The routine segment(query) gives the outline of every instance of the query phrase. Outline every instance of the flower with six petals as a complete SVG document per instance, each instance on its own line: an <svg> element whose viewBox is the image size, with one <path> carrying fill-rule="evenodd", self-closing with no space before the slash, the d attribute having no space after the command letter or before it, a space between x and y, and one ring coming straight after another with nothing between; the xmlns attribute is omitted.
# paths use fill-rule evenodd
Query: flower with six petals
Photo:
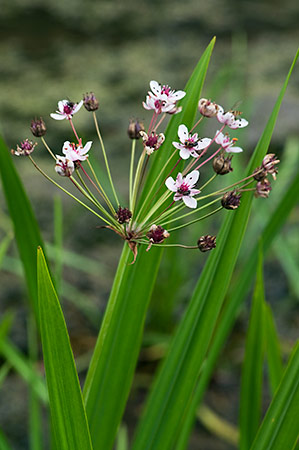
<svg viewBox="0 0 299 450"><path fill-rule="evenodd" d="M64 119L71 120L73 115L77 112L79 111L83 104L83 100L82 99L79 103L75 103L68 101L70 100L62 100L58 102L58 109L55 113L51 113L50 115L53 119L58 120L62 120Z"/></svg>
<svg viewBox="0 0 299 450"><path fill-rule="evenodd" d="M178 128L178 135L181 143L174 142L172 143L174 147L180 150L180 157L185 160L192 156L196 158L200 155L196 152L206 148L211 142L211 138L204 138L200 139L197 133L192 134L188 132L187 127L182 123Z"/></svg>
<svg viewBox="0 0 299 450"><path fill-rule="evenodd" d="M92 143L92 141L88 141L83 148L82 143L78 144L72 143L68 141L65 141L63 145L62 152L68 159L74 162L77 161L83 161L87 159L88 158L88 154L87 154L91 147Z"/></svg>
<svg viewBox="0 0 299 450"><path fill-rule="evenodd" d="M223 124L228 126L229 128L234 129L246 127L248 125L248 121L245 119L241 118L237 118L233 112L232 111L224 112L224 110L219 104L218 106L219 110L218 108L217 118L219 122Z"/></svg>
<svg viewBox="0 0 299 450"><path fill-rule="evenodd" d="M215 135L215 142L221 146L226 152L235 153L239 153L243 151L241 147L236 147L235 144L236 143L238 139L234 138L230 139L230 137L228 134L224 134L218 130L217 131Z"/></svg>
<svg viewBox="0 0 299 450"><path fill-rule="evenodd" d="M196 208L197 204L196 199L192 197L197 194L201 191L193 188L197 182L199 178L199 170L194 170L184 177L179 172L175 181L172 177L168 177L165 183L167 187L170 191L175 192L173 200L176 201L182 199L186 206L190 208Z"/></svg>

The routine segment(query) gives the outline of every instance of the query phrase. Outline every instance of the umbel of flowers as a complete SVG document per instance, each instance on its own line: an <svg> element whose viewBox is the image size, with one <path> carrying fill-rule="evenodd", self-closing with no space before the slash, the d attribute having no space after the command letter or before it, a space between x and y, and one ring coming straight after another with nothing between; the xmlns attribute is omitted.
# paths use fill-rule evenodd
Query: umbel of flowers
<svg viewBox="0 0 299 450"><path fill-rule="evenodd" d="M177 104L186 95L183 90L176 91L167 85L161 85L156 81L151 81L149 90L143 103L144 108L153 113L146 131L143 123L131 120L128 130L128 136L132 139L131 158L129 167L128 200L127 205L120 205L114 184L106 150L97 119L96 112L99 107L99 102L93 93L86 94L79 103L66 100L59 101L56 112L49 114L53 120L68 120L73 137L62 144L61 155L54 154L45 140L46 126L42 118L32 120L30 128L34 136L39 138L53 159L56 174L66 178L79 191L79 198L70 192L54 178L45 173L31 156L37 144L25 138L12 153L18 156L27 156L41 174L60 189L98 217L104 227L112 230L128 243L134 255L134 263L140 245L146 245L148 251L153 246L178 246L190 249L196 248L205 253L216 247L216 236L207 235L199 237L197 245L171 244L163 242L176 230L198 222L224 209L235 210L240 206L242 192L252 190L256 197L268 197L271 190L269 175L276 179L278 160L274 154L267 154L262 163L250 176L216 190L211 189L213 180L218 176L229 174L232 170L231 163L233 155L242 152L242 148L236 145L238 139L230 135L231 131L246 127L249 122L240 116L241 112L225 111L223 107L205 98L201 98L198 103L199 118L190 130L183 122L177 127L178 140L168 144L160 128L167 114L179 114L183 108ZM73 116L81 111L83 104L87 113L92 114L113 198L108 197L107 189L98 177L89 159L89 151L95 151L92 141L84 142L73 122ZM149 161L158 151L167 153L168 160L146 193L142 193L148 171ZM213 120L215 124L215 134L211 137L200 137L196 129L203 120ZM213 169L213 175L203 184L199 184L200 172L206 169L209 163ZM141 150L137 156L136 143L140 138ZM178 164L182 169L176 174ZM138 202L142 194L143 202Z"/></svg>

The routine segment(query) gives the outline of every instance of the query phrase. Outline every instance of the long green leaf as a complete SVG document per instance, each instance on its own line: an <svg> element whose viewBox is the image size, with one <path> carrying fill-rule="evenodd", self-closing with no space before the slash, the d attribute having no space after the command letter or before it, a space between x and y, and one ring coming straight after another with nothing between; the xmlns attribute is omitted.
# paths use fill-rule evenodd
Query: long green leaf
<svg viewBox="0 0 299 450"><path fill-rule="evenodd" d="M20 178L15 168L10 155L1 136L0 139L0 172L2 179L3 187L9 212L14 225L15 236L23 266L30 298L34 308L36 318L38 318L37 302L36 249L39 246L43 246L43 242L41 237L39 228L30 203L24 189ZM30 163L27 161L22 161L25 163Z"/></svg>
<svg viewBox="0 0 299 450"><path fill-rule="evenodd" d="M299 428L298 424L299 404L299 341L293 351L281 382L278 389L268 410L254 442L250 450L292 450L296 444L299 437Z"/></svg>
<svg viewBox="0 0 299 450"><path fill-rule="evenodd" d="M181 431L176 450L181 450L185 449L193 422L193 409L199 404L206 389L213 372L217 359L235 321L241 305L245 298L250 288L253 277L254 276L258 259L258 246L256 245L253 249L246 262L244 267L241 268L236 282L230 294L221 314L218 325L216 330L197 386L187 418ZM269 218L267 224L262 232L261 239L263 246L263 253L266 253L274 239L286 220L294 206L298 202L299 178L298 174L291 183L277 207Z"/></svg>
<svg viewBox="0 0 299 450"><path fill-rule="evenodd" d="M0 428L0 450L12 450L12 448L9 444L2 430Z"/></svg>
<svg viewBox="0 0 299 450"><path fill-rule="evenodd" d="M160 264L162 253L160 249L152 249L149 253L142 248L134 265L130 267L132 256L126 244L125 246L120 261L104 318L84 388L87 415L94 447L98 450L108 450L112 447L129 392L140 347L146 312ZM187 85L187 97L189 90L193 93L191 103L186 101L183 105L184 116L186 125L192 123L214 43L214 39L206 50ZM177 132L178 119L176 115L171 118L166 135L167 142L171 142L176 138ZM150 170L149 177L151 184L156 175L156 169L160 171L163 160Z"/></svg>
<svg viewBox="0 0 299 450"><path fill-rule="evenodd" d="M218 240L220 246L210 256L201 276L184 317L180 324L172 342L169 352L152 389L143 418L140 423L133 445L134 450L141 449L172 450L175 446L189 408L190 416L195 417L196 405L192 400L197 381L228 286L247 224L252 201L252 193L246 193L242 199L242 204L234 216L228 215L220 232ZM271 138L282 100L293 68L298 57L297 53L267 125L252 157L249 166L249 175L260 164L269 146Z"/></svg>
<svg viewBox="0 0 299 450"><path fill-rule="evenodd" d="M45 367L49 396L52 424L56 447L62 450L87 450L92 448L86 416L84 408L82 395L73 357L66 326L63 315L41 248L39 248L37 261L38 275L38 291L40 318L40 326Z"/></svg>
<svg viewBox="0 0 299 450"><path fill-rule="evenodd" d="M264 289L262 260L262 253L261 250L257 270L257 276L253 298L249 325L247 334L245 356L242 372L240 404L240 450L248 450L253 441L259 427L261 416L262 382L263 374L263 364L265 345L264 305Z"/></svg>
<svg viewBox="0 0 299 450"><path fill-rule="evenodd" d="M280 342L277 333L271 308L269 304L265 303L264 308L265 331L266 335L266 351L268 366L269 378L270 386L272 394L275 392L281 380L283 373L283 367L280 348Z"/></svg>

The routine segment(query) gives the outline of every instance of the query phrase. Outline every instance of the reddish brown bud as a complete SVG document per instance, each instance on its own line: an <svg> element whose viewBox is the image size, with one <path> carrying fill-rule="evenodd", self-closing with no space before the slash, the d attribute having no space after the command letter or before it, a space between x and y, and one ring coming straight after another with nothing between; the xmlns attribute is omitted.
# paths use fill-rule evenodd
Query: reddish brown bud
<svg viewBox="0 0 299 450"><path fill-rule="evenodd" d="M120 224L127 223L129 222L132 216L132 215L131 211L127 208L122 208L120 205L116 213L116 218L117 220Z"/></svg>
<svg viewBox="0 0 299 450"><path fill-rule="evenodd" d="M152 225L148 233L147 232L147 236L151 242L152 243L157 243L155 244L162 243L166 237L167 238L168 238L170 234L163 228L161 226L153 225Z"/></svg>
<svg viewBox="0 0 299 450"><path fill-rule="evenodd" d="M266 178L262 181L257 183L256 187L255 196L256 197L268 198L269 194L272 189L270 181Z"/></svg>
<svg viewBox="0 0 299 450"><path fill-rule="evenodd" d="M140 131L144 131L144 125L143 123L138 121L139 120L130 120L130 123L128 129L128 135L130 138L131 139L138 139L141 137L140 132Z"/></svg>
<svg viewBox="0 0 299 450"><path fill-rule="evenodd" d="M220 154L213 159L213 164L212 162L213 168L214 170L217 174L222 175L226 174L234 170L233 169L231 166L231 164L232 156L225 157L223 154Z"/></svg>
<svg viewBox="0 0 299 450"><path fill-rule="evenodd" d="M96 111L99 107L99 103L93 92L88 93L90 94L86 93L83 97L83 102L84 106L87 111Z"/></svg>
<svg viewBox="0 0 299 450"><path fill-rule="evenodd" d="M198 247L201 252L206 252L211 250L216 247L216 236L204 235L206 236L201 236L197 242Z"/></svg>
<svg viewBox="0 0 299 450"><path fill-rule="evenodd" d="M237 192L235 191L231 191L226 193L225 193L222 199L221 198L221 203L224 208L227 209L233 210L238 208L240 204L240 202L241 194L237 194Z"/></svg>
<svg viewBox="0 0 299 450"><path fill-rule="evenodd" d="M45 135L46 133L46 127L45 123L41 117L40 118L40 119L35 118L35 119L31 121L31 127L30 127L32 134L36 137L41 137Z"/></svg>

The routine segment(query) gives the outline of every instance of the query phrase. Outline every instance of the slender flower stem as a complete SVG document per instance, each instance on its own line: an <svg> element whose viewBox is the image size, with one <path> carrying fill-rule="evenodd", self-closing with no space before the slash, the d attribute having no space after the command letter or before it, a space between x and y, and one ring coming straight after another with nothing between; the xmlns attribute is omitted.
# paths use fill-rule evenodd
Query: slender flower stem
<svg viewBox="0 0 299 450"><path fill-rule="evenodd" d="M172 193L173 192L167 191L166 191L155 204L151 209L143 220L141 224L140 222L140 226L141 230L142 228L149 220L154 214L163 204L168 198Z"/></svg>
<svg viewBox="0 0 299 450"><path fill-rule="evenodd" d="M117 205L119 205L119 201L114 187L108 161L105 149L103 140L100 132L99 127L96 116L95 112L93 112L94 121L97 133L101 146L105 163L108 176L113 193L115 200Z"/></svg>
<svg viewBox="0 0 299 450"><path fill-rule="evenodd" d="M133 187L132 196L131 211L133 215L134 211L136 204L138 190L141 173L142 168L146 153L144 149L140 156L137 166Z"/></svg>
<svg viewBox="0 0 299 450"><path fill-rule="evenodd" d="M208 203L187 213L181 216L165 221L162 222L161 225L162 226L184 218L196 213L199 211L204 209L210 206L219 201L222 197L221 195L220 197L219 197ZM172 215L174 214L173 212Z"/></svg>
<svg viewBox="0 0 299 450"><path fill-rule="evenodd" d="M168 230L168 232L171 232L188 226L199 221L203 220L208 217L216 213L222 209L224 208L221 205L220 207L209 213L186 224L183 224L181 225Z"/></svg>
<svg viewBox="0 0 299 450"><path fill-rule="evenodd" d="M209 161L215 157L222 149L221 145L213 154L200 164L193 170L197 170L204 165Z"/></svg>
<svg viewBox="0 0 299 450"><path fill-rule="evenodd" d="M134 163L135 155L136 143L136 139L134 139L132 140L131 157L130 167L129 184L129 207L131 211L132 200L133 190L133 179Z"/></svg>
<svg viewBox="0 0 299 450"><path fill-rule="evenodd" d="M198 246L188 246L181 244L156 244L152 243L151 246L166 247L179 247L187 249L198 249ZM135 241L139 243L140 244L149 246L149 242L148 241L138 240Z"/></svg>
<svg viewBox="0 0 299 450"><path fill-rule="evenodd" d="M90 190L84 181L78 169L76 169L76 173L79 179L85 190L92 199L93 199L93 203L99 208L101 212L113 222L117 228L120 228L119 224L115 219L114 217L115 211L113 211L113 216L111 216L99 202L97 199ZM81 168L83 167L80 164Z"/></svg>
<svg viewBox="0 0 299 450"><path fill-rule="evenodd" d="M87 205L72 194L57 183L42 170L36 163L30 155L28 155L28 156L32 163L39 172L49 181L61 190L87 209L110 226L114 226L104 218L95 212L94 210L87 206ZM87 197L87 198L91 199L88 197Z"/></svg>
<svg viewBox="0 0 299 450"><path fill-rule="evenodd" d="M201 191L216 178L217 174L215 173L206 183L202 185L199 189Z"/></svg>
<svg viewBox="0 0 299 450"><path fill-rule="evenodd" d="M157 119L158 114L155 112L154 112L150 123L148 131L148 136L151 133Z"/></svg>
<svg viewBox="0 0 299 450"><path fill-rule="evenodd" d="M156 123L154 130L152 131L156 132L158 128L162 123L166 117L166 113L164 113L158 123L157 125Z"/></svg>
<svg viewBox="0 0 299 450"><path fill-rule="evenodd" d="M102 194L101 195L104 199L106 203L113 215L115 214L115 210L107 195L104 190L99 181L93 168L91 162L90 164L89 158L86 159L87 163L97 184Z"/></svg>
<svg viewBox="0 0 299 450"><path fill-rule="evenodd" d="M41 139L43 143L43 144L49 153L56 162L56 158L55 156L48 145L43 137L41 137Z"/></svg>
<svg viewBox="0 0 299 450"><path fill-rule="evenodd" d="M73 119L69 119L70 124L77 140L79 145L82 143L82 140L79 138L73 123L72 120Z"/></svg>
<svg viewBox="0 0 299 450"><path fill-rule="evenodd" d="M138 220L147 204L149 203L149 205L154 198L156 194L155 193L150 201L150 196L151 196L154 189L159 179L163 173L165 169L175 154L175 151L168 159L159 173L152 185L139 211L137 217L136 215L136 220ZM161 187L163 185L162 183Z"/></svg>
<svg viewBox="0 0 299 450"><path fill-rule="evenodd" d="M203 116L201 117L200 118L193 126L189 132L190 133L194 132L193 131L199 124L203 119L204 118Z"/></svg>

